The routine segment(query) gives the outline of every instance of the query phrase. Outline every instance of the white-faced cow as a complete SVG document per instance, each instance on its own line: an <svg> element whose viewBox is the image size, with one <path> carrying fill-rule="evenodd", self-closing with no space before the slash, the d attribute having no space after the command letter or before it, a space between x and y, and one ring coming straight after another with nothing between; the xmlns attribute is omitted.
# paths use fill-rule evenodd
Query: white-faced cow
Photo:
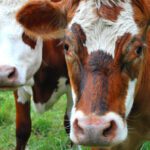
<svg viewBox="0 0 150 150"><path fill-rule="evenodd" d="M20 10L17 16L17 20L22 24L28 34L39 35L42 37L53 37L64 34L64 46L69 76L71 84L74 104L71 115L71 130L70 137L73 142L77 144L98 146L103 147L111 147L128 139L125 143L121 145L121 150L132 150L137 148L139 143L146 139L149 139L150 114L149 111L150 104L149 100L150 92L149 83L150 79L149 70L150 59L148 49L144 57L144 61L141 69L140 64L142 51L141 41L133 37L143 32L147 26L150 15L150 2L147 0L69 0L65 0L56 4L46 0L31 0ZM136 47L133 48L136 56L131 56L131 63L121 64L116 58L120 56L115 48L117 40L122 36L122 40L117 44L121 46L132 38L138 43L128 44ZM134 120L128 123L135 129L135 132L128 135L127 123L126 121L132 107L133 111L130 116L132 118L133 113L140 113L139 117L135 119L137 122L136 124ZM135 102L133 107L133 101L135 96L136 96ZM116 49L122 49L124 48L118 47ZM134 91L138 87L137 93ZM147 122L143 125L144 120Z"/></svg>
<svg viewBox="0 0 150 150"><path fill-rule="evenodd" d="M15 90L16 110L16 135L17 141L16 150L24 150L31 132L30 104L30 100L32 95L35 106L39 112L43 112L53 105L59 98L62 94L66 93L69 100L71 100L71 92L69 84L64 54L62 45L60 45L60 40L59 40L62 36L58 34L57 39L43 41L42 39L37 36L31 36L27 34L24 29L16 20L16 13L19 8L27 1L25 0L1 0L0 3L0 53L1 51L0 60L0 89L9 90L7 89ZM66 118L64 123L68 123L66 119Z"/></svg>

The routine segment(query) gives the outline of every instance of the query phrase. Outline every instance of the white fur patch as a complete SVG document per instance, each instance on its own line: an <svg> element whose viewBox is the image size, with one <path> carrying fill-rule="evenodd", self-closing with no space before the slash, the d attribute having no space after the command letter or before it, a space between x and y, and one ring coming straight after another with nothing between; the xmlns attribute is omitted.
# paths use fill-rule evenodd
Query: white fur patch
<svg viewBox="0 0 150 150"><path fill-rule="evenodd" d="M66 85L66 80L68 79L64 78L60 78L58 84L58 88L56 89L55 90L47 102L42 104L43 103L34 103L35 107L37 112L42 113L50 108L59 100L60 96L61 96L66 93L70 93L67 91L70 91L70 85Z"/></svg>
<svg viewBox="0 0 150 150"><path fill-rule="evenodd" d="M72 94L73 103L75 104L76 102L77 97L75 93L73 88L71 88Z"/></svg>
<svg viewBox="0 0 150 150"><path fill-rule="evenodd" d="M29 86L24 86L19 88L18 88L17 92L18 96L18 100L16 100L20 103L24 104L28 101L31 100L32 92L32 88Z"/></svg>
<svg viewBox="0 0 150 150"><path fill-rule="evenodd" d="M86 36L86 45L89 53L93 52L94 51L101 50L110 54L114 57L115 45L116 41L118 37L118 36L122 36L123 34L128 32L132 34L137 34L138 30L138 29L133 17L133 12L131 4L129 1L124 2L126 3L121 3L123 10L116 21L117 22L112 22L112 21L101 18L96 14L94 10L97 8L97 3L105 3L105 1L103 0L93 0L87 0L85 1L81 1L71 22L68 28L71 28L72 24L75 23L79 24L83 30ZM109 0L106 0L106 4L108 4ZM112 0L110 1L114 2L116 1ZM116 4L118 4L117 1Z"/></svg>
<svg viewBox="0 0 150 150"><path fill-rule="evenodd" d="M137 79L136 79L132 81L129 81L127 94L125 102L126 113L126 117L128 117L129 114L133 105L134 99L135 89L137 81Z"/></svg>

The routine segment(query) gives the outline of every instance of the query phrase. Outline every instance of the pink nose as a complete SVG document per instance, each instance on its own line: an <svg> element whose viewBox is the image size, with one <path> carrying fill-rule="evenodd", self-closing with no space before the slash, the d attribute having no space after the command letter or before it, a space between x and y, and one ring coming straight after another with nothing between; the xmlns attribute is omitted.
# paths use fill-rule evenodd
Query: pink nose
<svg viewBox="0 0 150 150"><path fill-rule="evenodd" d="M15 67L9 66L0 66L0 86L5 86L10 85L15 81L16 81L17 76L17 72Z"/></svg>
<svg viewBox="0 0 150 150"><path fill-rule="evenodd" d="M79 144L86 145L104 145L104 146L108 144L114 139L116 132L117 128L117 124L115 120L109 119L111 120L106 120L102 117L96 117L92 116L94 117L87 118L83 120L76 118L73 124L74 131L75 135L79 142Z"/></svg>

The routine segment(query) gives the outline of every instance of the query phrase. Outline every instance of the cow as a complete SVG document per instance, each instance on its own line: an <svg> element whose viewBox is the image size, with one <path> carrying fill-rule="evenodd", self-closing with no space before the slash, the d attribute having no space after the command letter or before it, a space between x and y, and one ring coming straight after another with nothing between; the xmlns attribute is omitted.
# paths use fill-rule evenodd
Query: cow
<svg viewBox="0 0 150 150"><path fill-rule="evenodd" d="M148 23L150 14L149 8L150 6L150 2L146 0L68 0L70 1L65 0L55 4L46 0L31 0L18 12L17 17L18 22L23 26L28 34L33 35L39 35L44 38L53 37L64 34L64 45L65 55L71 86L73 101L73 107L71 113L71 127L70 138L74 143L84 145L106 147L106 149L114 146L125 141L125 143L121 144L123 150L132 150L137 148L139 143L145 139L149 139L149 99L149 73L148 69L149 63L149 51L144 56L144 61L146 65L139 71L140 66L135 66L135 70L130 74L133 66L126 69L124 65L115 70L111 64L115 61L116 56L115 52L116 42L129 40L126 35L128 33L132 38L144 31ZM132 118L136 113L140 113L140 116L131 123L132 127L135 128L135 133L130 133L127 139L128 131L127 123L128 117ZM140 45L137 49L137 54L141 61L141 53L142 49ZM148 121L143 130L143 119ZM143 82L142 86L138 86L140 83L139 77L141 77ZM124 37L123 40L117 40L120 36ZM148 45L147 49L149 49L149 37L148 40ZM143 72L145 76L140 76ZM125 70L121 73L121 69ZM136 125L135 121L139 122ZM135 92L138 87L137 93Z"/></svg>
<svg viewBox="0 0 150 150"><path fill-rule="evenodd" d="M67 118L70 114L72 100L70 85L69 83L67 69L64 56L63 47L60 42L61 35L54 39L49 39L45 40L37 36L31 36L25 32L24 28L16 21L16 13L19 8L25 4L26 0L0 0L0 48L1 52L0 59L0 90L13 90L15 99L16 109L16 149L21 150L25 149L26 145L31 133L31 126L32 126L30 114L30 109L31 97L32 97L34 105L37 111L41 113L47 110L55 104L61 95L66 94L69 101L67 101L67 106L68 106L64 122L67 126L68 122L68 118ZM58 2L58 0L54 0L54 2Z"/></svg>

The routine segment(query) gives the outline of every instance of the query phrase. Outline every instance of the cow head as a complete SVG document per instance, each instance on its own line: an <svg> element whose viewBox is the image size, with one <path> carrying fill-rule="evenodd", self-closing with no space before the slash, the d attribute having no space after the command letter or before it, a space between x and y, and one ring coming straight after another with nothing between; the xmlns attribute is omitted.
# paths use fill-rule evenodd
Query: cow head
<svg viewBox="0 0 150 150"><path fill-rule="evenodd" d="M139 76L139 67L141 64L143 53L142 51L144 46L141 37L137 36L144 27L145 25L145 21L143 8L139 5L139 1L109 0L64 0L58 4L45 0L30 1L18 12L17 19L23 26L29 34L33 35L37 34L45 38L50 37L62 37L64 42L65 56L67 64L70 81L72 89L72 94L74 102L71 115L71 130L70 137L73 142L77 144L89 145L110 146L121 142L126 139L128 133L126 119L132 107L137 79Z"/></svg>
<svg viewBox="0 0 150 150"><path fill-rule="evenodd" d="M118 39L116 43L115 54L114 59L109 53L105 53L101 50L95 51L88 55L87 50L84 43L85 35L81 35L82 30L76 23L72 27L72 33L68 36L73 38L73 40L66 38L65 45L65 54L70 80L72 86L72 90L74 102L74 106L72 110L71 125L71 131L70 136L73 141L78 144L88 145L103 146L112 146L126 139L128 133L127 128L126 120L131 110L133 103L134 97L136 93L136 86L137 81L140 76L140 70L143 63L143 52L145 45L142 36L136 36L132 37L131 33L127 33L123 36ZM74 44L72 46L72 40Z"/></svg>
<svg viewBox="0 0 150 150"><path fill-rule="evenodd" d="M0 58L0 88L3 89L10 89L15 88L19 86L25 85L29 85L33 84L31 80L33 76L40 66L42 58L42 40L38 39L33 39L33 38L26 35L23 28L17 23L15 16L17 9L19 9L25 2L25 0L13 0L15 1L7 0L8 1L3 0L1 1L0 2L0 53L1 51Z"/></svg>

